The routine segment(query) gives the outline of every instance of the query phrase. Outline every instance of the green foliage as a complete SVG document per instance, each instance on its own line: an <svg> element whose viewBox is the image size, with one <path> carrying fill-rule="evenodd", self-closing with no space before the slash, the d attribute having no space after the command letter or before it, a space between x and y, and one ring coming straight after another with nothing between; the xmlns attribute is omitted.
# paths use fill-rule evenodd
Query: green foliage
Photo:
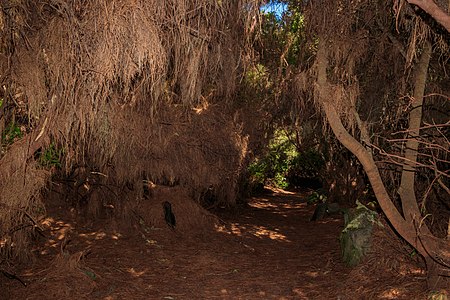
<svg viewBox="0 0 450 300"><path fill-rule="evenodd" d="M309 150L300 154L292 142L292 136L284 130L276 130L274 136L270 141L265 155L257 158L249 165L248 171L250 175L250 181L252 185L258 184L263 185L267 184L280 188L287 188L291 186L297 186L296 178L318 178L321 169L324 165L324 160L321 154L314 150ZM318 190L310 195L310 203L319 201L326 202L326 192L322 190Z"/></svg>
<svg viewBox="0 0 450 300"><path fill-rule="evenodd" d="M63 149L58 149L55 145L54 143L51 143L48 148L47 148L42 152L41 152L39 156L38 161L41 166L49 168L52 167L61 167L61 160L64 153Z"/></svg>
<svg viewBox="0 0 450 300"><path fill-rule="evenodd" d="M2 145L9 145L13 143L16 139L23 137L23 133L21 127L17 124L13 122L12 122L6 127L5 131L2 134Z"/></svg>
<svg viewBox="0 0 450 300"><path fill-rule="evenodd" d="M269 61L277 56L284 55L283 60L290 65L296 64L299 56L301 42L305 40L304 36L305 28L304 16L295 5L285 10L283 14L276 14L273 12L267 12L263 13L262 32L262 40L265 47L266 59ZM276 6L278 4L272 4Z"/></svg>
<svg viewBox="0 0 450 300"><path fill-rule="evenodd" d="M319 176L320 171L323 167L325 165L325 161L322 154L313 149L306 150L308 151L300 153L294 157L292 163L293 167L290 175L300 177L315 178Z"/></svg>
<svg viewBox="0 0 450 300"><path fill-rule="evenodd" d="M255 159L255 161L251 163L248 169L250 176L250 181L254 184L269 184L281 188L287 188L289 184L287 180L287 176L294 160L294 159L298 154L294 145L290 141L284 130L277 130L273 138L268 145L268 151L264 157Z"/></svg>
<svg viewBox="0 0 450 300"><path fill-rule="evenodd" d="M307 201L308 204L320 203L324 203L327 201L327 197L326 193L323 189L319 189L315 191L308 196Z"/></svg>
<svg viewBox="0 0 450 300"><path fill-rule="evenodd" d="M247 71L245 75L245 83L253 89L256 89L257 91L266 90L270 88L271 87L271 83L269 79L269 73L267 69L264 65L260 64L256 64L255 66Z"/></svg>

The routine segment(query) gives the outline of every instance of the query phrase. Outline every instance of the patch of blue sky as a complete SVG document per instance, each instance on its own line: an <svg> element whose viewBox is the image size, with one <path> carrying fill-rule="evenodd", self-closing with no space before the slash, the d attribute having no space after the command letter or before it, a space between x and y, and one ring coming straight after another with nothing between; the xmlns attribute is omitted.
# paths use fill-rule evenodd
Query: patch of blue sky
<svg viewBox="0 0 450 300"><path fill-rule="evenodd" d="M268 1L270 2L264 5L260 8L262 12L267 13L274 13L277 19L281 19L282 16L287 9L287 3L285 3L277 1Z"/></svg>

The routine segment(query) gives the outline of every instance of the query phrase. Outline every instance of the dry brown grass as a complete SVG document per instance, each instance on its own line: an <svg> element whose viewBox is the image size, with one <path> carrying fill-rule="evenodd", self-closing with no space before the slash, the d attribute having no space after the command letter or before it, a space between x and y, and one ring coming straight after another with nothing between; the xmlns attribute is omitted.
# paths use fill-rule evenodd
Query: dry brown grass
<svg viewBox="0 0 450 300"><path fill-rule="evenodd" d="M20 178L28 178L22 193L2 192L0 203L7 221L0 223L0 239L4 239L8 232L33 210L29 207L41 206L38 194L49 180L33 167L33 155L35 150L52 142L64 151L63 172L70 173L78 166L90 166L79 178L87 178L92 170L104 174L100 187L93 191L90 212L97 213L104 205L103 198L117 196L116 207L124 207L127 200L136 201L141 194L143 177L159 182L176 182L190 187L190 194L195 198L205 189L213 186L220 201L232 204L235 200L236 184L246 151L247 142L234 118L234 112L228 108L243 66L241 58L247 42L245 26L259 7L252 1L167 0L163 1L103 0L49 1L9 0L1 3L0 28L1 67L0 78L6 87L5 98L11 103L23 103L31 144L12 147L0 159L0 177L5 188L18 189ZM136 188L130 192L123 187L130 183ZM18 171L26 167L27 172Z"/></svg>

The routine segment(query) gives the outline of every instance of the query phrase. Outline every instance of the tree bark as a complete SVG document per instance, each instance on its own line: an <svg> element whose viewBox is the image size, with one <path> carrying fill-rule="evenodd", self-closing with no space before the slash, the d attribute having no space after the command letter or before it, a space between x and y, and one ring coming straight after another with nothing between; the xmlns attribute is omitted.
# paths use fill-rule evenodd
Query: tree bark
<svg viewBox="0 0 450 300"><path fill-rule="evenodd" d="M449 266L450 260L450 245L446 239L441 240L429 234L429 230L426 226L424 232L419 232L414 223L404 219L393 203L386 190L377 166L370 152L350 134L343 125L339 115L333 102L333 90L331 85L328 81L326 72L328 64L326 40L320 39L316 60L317 64L317 87L319 100L325 113L328 122L337 139L350 151L356 156L361 163L366 173L379 204L384 213L391 224L396 231L425 258L428 267L430 271L429 275L433 277L431 282L429 282L430 286L435 287L443 282L443 276L437 276L439 270L439 266Z"/></svg>
<svg viewBox="0 0 450 300"><path fill-rule="evenodd" d="M344 127L332 101L332 95L331 88L327 79L326 69L328 64L327 52L325 42L321 40L319 43L319 47L317 55L317 76L317 80L319 92L319 98L330 126L337 139L359 159L368 177L381 208L393 226L399 233L403 237L411 244L415 247L421 247L414 238L415 232L413 224L407 224L391 200L385 188L377 167L372 157L371 153L366 150L363 145L352 136L348 132Z"/></svg>
<svg viewBox="0 0 450 300"><path fill-rule="evenodd" d="M405 145L404 161L399 192L402 204L403 214L407 222L411 223L420 219L421 215L417 202L415 191L415 175L419 143L420 131L422 116L423 97L424 93L427 76L427 72L431 55L431 43L427 42L422 53L416 69L415 77L414 92L411 105L411 111L409 115L409 125L407 141Z"/></svg>
<svg viewBox="0 0 450 300"><path fill-rule="evenodd" d="M413 100L411 104L411 111L409 115L409 124L407 140L405 146L403 170L399 190L402 206L403 214L407 223L414 224L420 224L422 216L418 206L417 199L415 193L415 179L417 158L419 145L420 129L422 118L423 99L426 83L428 69L432 51L432 47L430 42L426 42L415 71ZM439 249L439 245L427 226L423 225L419 230L418 234L427 252L423 255L427 263L428 277L428 285L432 288L439 288L447 283L441 283L443 280L439 274L440 270L439 265L435 259L435 252Z"/></svg>
<svg viewBox="0 0 450 300"><path fill-rule="evenodd" d="M450 17L448 14L441 10L439 6L435 4L433 0L407 0L408 3L416 5L430 15L439 23L444 27L445 27L448 32L450 32Z"/></svg>

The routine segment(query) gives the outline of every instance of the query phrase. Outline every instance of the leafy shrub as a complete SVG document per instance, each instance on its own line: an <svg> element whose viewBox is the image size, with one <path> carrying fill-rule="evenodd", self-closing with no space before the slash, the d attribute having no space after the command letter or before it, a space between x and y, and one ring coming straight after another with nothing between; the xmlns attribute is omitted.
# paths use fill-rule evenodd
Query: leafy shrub
<svg viewBox="0 0 450 300"><path fill-rule="evenodd" d="M23 137L23 133L21 127L17 124L13 122L11 122L6 128L2 134L2 144L5 145L9 145L13 143L16 139Z"/></svg>
<svg viewBox="0 0 450 300"><path fill-rule="evenodd" d="M267 184L281 188L287 188L288 186L287 175L291 166L293 159L297 154L295 147L291 142L284 131L279 130L275 132L274 138L269 143L266 155L260 158L256 158L250 165L248 170L250 175L250 182L253 184Z"/></svg>
<svg viewBox="0 0 450 300"><path fill-rule="evenodd" d="M291 166L289 174L289 178L295 183L296 178L315 178L319 177L320 172L323 167L325 163L323 156L317 151L313 149L310 149L306 151L299 154L294 157L293 161L291 162Z"/></svg>
<svg viewBox="0 0 450 300"><path fill-rule="evenodd" d="M289 135L285 130L277 130L267 146L267 151L264 156L256 158L248 167L248 171L250 175L249 181L251 186L260 186L269 185L280 188L295 187L305 185L314 185L313 189L317 189L321 187L321 182L317 179L325 163L322 155L317 151L313 149L300 153L298 152ZM326 197L322 191L321 195L317 195L318 198Z"/></svg>
<svg viewBox="0 0 450 300"><path fill-rule="evenodd" d="M55 145L54 143L51 143L48 148L44 149L42 152L38 153L38 161L41 166L49 168L52 167L61 167L61 160L64 153L63 149L58 149Z"/></svg>
<svg viewBox="0 0 450 300"><path fill-rule="evenodd" d="M307 199L307 203L309 204L320 203L325 203L327 200L327 196L325 190L321 189L318 189L310 194Z"/></svg>

